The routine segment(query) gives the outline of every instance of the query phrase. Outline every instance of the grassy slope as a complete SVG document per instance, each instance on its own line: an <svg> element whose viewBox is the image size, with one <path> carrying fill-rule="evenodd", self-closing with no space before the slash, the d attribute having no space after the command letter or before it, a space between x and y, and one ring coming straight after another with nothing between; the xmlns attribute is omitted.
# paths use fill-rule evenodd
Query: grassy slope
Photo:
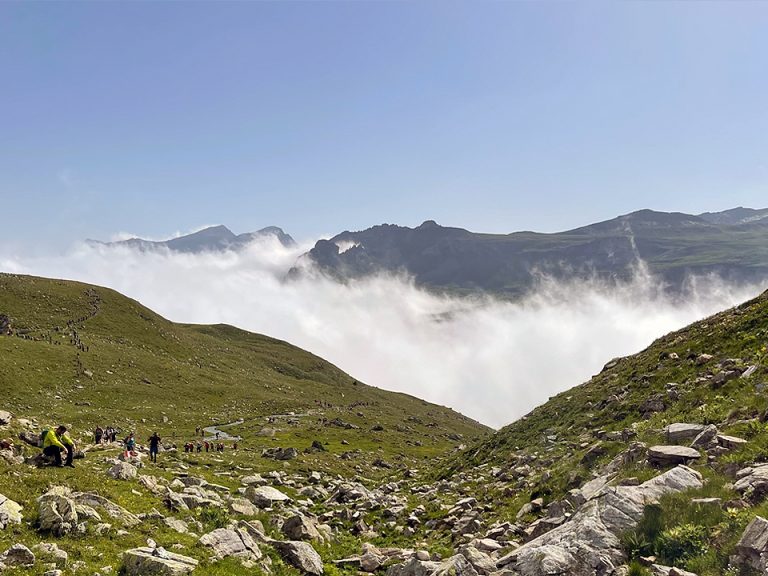
<svg viewBox="0 0 768 576"><path fill-rule="evenodd" d="M136 430L140 438L157 429L162 436L181 442L190 439L196 426L246 419L236 431L245 437L245 447L259 449L264 446L293 445L302 450L315 439L328 443L332 451L340 452L342 438L373 456L400 459L406 464L447 451L456 445L457 433L469 439L487 432L485 427L453 411L407 395L388 392L360 383L324 360L284 342L223 325L199 326L174 324L116 292L79 283L0 274L0 313L9 314L17 331L26 331L38 341L12 337L0 337L0 396L4 399L1 407L20 415L41 417L43 422L68 422L80 433L101 424ZM72 346L66 321L90 316L98 308L97 314L74 326L87 352ZM267 425L266 416L291 412L302 414L297 425L286 425L286 418ZM319 425L321 418L342 420L360 426L359 431ZM277 430L274 437L256 436L266 426ZM370 430L379 423L385 431Z"/></svg>

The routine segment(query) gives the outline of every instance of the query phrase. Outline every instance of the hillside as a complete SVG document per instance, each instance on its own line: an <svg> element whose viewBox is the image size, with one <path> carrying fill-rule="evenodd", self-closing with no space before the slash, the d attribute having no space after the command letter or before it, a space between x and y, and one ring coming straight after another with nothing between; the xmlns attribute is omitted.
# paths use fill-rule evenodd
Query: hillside
<svg viewBox="0 0 768 576"><path fill-rule="evenodd" d="M630 279L641 260L648 265L650 271L668 283L672 291L680 292L689 276L715 273L735 282L755 282L768 278L768 221L765 210L735 209L727 212L703 214L699 216L643 210L607 221L560 233L515 232L507 235L474 233L463 229L443 227L430 220L413 229L387 224L356 232L344 232L328 240L320 240L305 257L328 275L341 279L361 277L379 272L406 273L421 285L434 289L463 293L483 291L515 297L534 287L542 274L562 279L599 277L605 280Z"/></svg>
<svg viewBox="0 0 768 576"><path fill-rule="evenodd" d="M491 518L514 520L524 540L529 540L508 562L511 568L527 552L549 557L548 546L582 530L584 499L598 498L602 518L614 508L595 494L606 496L606 485L612 490L630 489L679 463L687 463L703 480L686 493L662 497L660 509L646 508L635 532L630 522L617 534L622 537L619 553L639 556L654 556L699 575L768 573L768 562L754 560L755 572L733 561L739 551L736 545L748 524L758 522L758 534L768 535L758 518L768 515L768 383L768 291L756 299L660 338L638 355L613 360L591 380L556 396L540 407L454 458L440 470L440 479L461 478L465 491L471 490L492 511ZM592 574L571 564L572 574ZM637 565L635 574L649 573ZM521 569L521 574L539 574Z"/></svg>
<svg viewBox="0 0 768 576"><path fill-rule="evenodd" d="M290 413L301 414L301 426L290 426L261 442L271 445L278 441L310 446L312 429L321 441L337 441L346 436L354 436L356 443L377 446L378 451L407 460L445 451L457 444L455 438L486 433L486 428L446 408L433 405L409 396L385 391L361 383L324 360L284 342L223 325L203 326L174 324L116 292L79 283L0 274L0 312L10 317L15 337L0 338L0 390L4 409L72 424L80 431L111 424L125 430L138 426L148 433L157 428L164 437L185 440L196 427L245 419L238 433L255 436L267 427L266 417ZM341 420L356 427L352 432L337 427L317 425L323 421ZM377 424L385 428L384 434L370 430Z"/></svg>

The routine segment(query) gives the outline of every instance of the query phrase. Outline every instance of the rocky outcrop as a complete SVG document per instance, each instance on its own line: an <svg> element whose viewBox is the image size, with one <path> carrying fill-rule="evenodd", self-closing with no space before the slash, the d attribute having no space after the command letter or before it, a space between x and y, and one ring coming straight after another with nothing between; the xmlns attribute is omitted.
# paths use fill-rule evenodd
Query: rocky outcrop
<svg viewBox="0 0 768 576"><path fill-rule="evenodd" d="M136 478L138 474L137 468L132 463L120 461L114 464L112 468L108 471L109 476L115 479L122 480L132 480Z"/></svg>
<svg viewBox="0 0 768 576"><path fill-rule="evenodd" d="M141 547L126 551L123 556L123 567L121 573L125 576L182 576L191 572L198 565L198 561L189 557L169 552L162 548Z"/></svg>
<svg viewBox="0 0 768 576"><path fill-rule="evenodd" d="M685 466L678 466L638 486L616 486L602 491L599 496L588 502L566 523L527 543L497 561L497 568L512 568L519 576L542 576L556 574L567 574L571 576L594 576L598 574L609 573L625 560L619 536L635 527L642 516L645 505L656 502L664 494L702 487L703 483L699 473Z"/></svg>

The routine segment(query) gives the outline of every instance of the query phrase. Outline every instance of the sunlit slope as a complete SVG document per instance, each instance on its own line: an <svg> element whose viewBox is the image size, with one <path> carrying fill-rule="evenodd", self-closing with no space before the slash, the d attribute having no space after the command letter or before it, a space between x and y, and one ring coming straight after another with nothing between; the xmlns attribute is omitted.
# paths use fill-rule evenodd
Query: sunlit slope
<svg viewBox="0 0 768 576"><path fill-rule="evenodd" d="M196 426L245 419L237 431L253 446L295 445L298 449L308 447L314 439L333 445L346 438L350 446L377 451L377 455L417 458L443 452L486 432L487 428L451 410L402 394L388 392L363 384L322 359L285 342L222 325L206 326L175 324L114 291L75 282L0 274L0 313L10 317L15 335L0 337L0 407L25 416L36 416L47 422L66 422L83 431L98 424L149 432L157 428L166 438L188 439ZM290 412L297 414L292 424L279 417L270 425L266 418ZM342 425L327 424L338 419Z"/></svg>

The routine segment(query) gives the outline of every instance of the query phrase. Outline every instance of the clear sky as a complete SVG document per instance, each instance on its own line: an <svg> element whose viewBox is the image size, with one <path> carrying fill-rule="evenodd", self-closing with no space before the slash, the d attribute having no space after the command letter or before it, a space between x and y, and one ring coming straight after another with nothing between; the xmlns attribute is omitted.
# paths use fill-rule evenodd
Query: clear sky
<svg viewBox="0 0 768 576"><path fill-rule="evenodd" d="M238 233L276 224L300 239L388 222L414 226L427 218L477 231L562 230L642 208L696 212L739 206L768 207L768 3L602 3L442 2L61 2L0 2L0 209L3 241L24 245L62 246L85 237L104 239L121 230L152 237L222 222Z"/></svg>

